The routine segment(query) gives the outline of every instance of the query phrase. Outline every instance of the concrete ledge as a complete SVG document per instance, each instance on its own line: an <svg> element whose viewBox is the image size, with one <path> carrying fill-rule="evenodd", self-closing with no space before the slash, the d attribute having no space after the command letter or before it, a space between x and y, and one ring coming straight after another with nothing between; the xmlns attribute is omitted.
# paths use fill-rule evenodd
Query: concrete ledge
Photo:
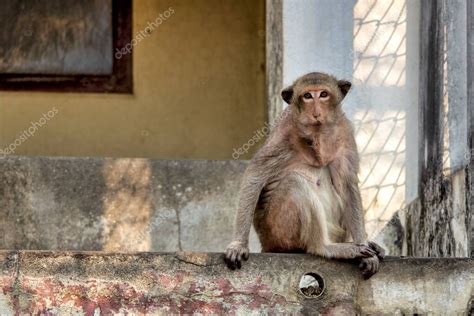
<svg viewBox="0 0 474 316"><path fill-rule="evenodd" d="M69 314L76 313L90 315L117 313L170 313L265 314L270 313L311 314L320 313L339 314L343 313L406 314L420 313L449 314L468 314L474 287L474 259L410 259L390 258L384 262L380 272L368 281L362 280L356 263L326 260L309 255L254 254L241 271L229 271L222 262L222 254L182 253L154 254L150 253L116 254L85 252L41 252L21 251L17 252L0 252L1 275L0 314ZM325 280L325 288L321 297L314 299L305 298L299 291L300 278L307 272L317 273Z"/></svg>

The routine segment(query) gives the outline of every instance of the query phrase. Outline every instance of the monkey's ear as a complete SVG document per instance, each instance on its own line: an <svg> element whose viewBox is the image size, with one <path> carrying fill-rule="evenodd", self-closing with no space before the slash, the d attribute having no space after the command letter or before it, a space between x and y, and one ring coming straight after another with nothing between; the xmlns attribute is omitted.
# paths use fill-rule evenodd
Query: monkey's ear
<svg viewBox="0 0 474 316"><path fill-rule="evenodd" d="M281 95L283 100L288 104L290 105L293 94L293 86L290 86L282 90Z"/></svg>
<svg viewBox="0 0 474 316"><path fill-rule="evenodd" d="M345 80L339 80L338 82L338 86L344 97L346 96L350 89L352 84L349 81Z"/></svg>

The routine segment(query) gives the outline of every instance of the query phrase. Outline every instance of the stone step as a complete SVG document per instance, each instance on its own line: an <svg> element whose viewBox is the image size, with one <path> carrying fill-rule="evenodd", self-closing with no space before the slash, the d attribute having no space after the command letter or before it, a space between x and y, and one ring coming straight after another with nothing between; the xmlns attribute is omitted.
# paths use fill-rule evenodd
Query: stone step
<svg viewBox="0 0 474 316"><path fill-rule="evenodd" d="M246 161L172 160L55 157L35 157L10 156L0 159L0 230L4 236L0 240L0 249L58 250L153 251L222 251L230 240L240 178L246 166ZM250 248L255 251L261 250L256 237L252 232Z"/></svg>
<svg viewBox="0 0 474 316"><path fill-rule="evenodd" d="M0 305L0 314L84 315L115 314L189 314L193 313L226 315L231 314L312 314L321 313L337 315L344 314L412 314L467 315L474 311L470 301L474 288L474 259L446 259L388 258L382 264L380 272L367 281L362 279L356 263L322 259L309 255L253 254L240 271L230 271L223 263L221 254L187 253L136 253L132 254L93 252L79 252L3 251L0 255L1 280ZM302 276L311 272L319 282L301 282Z"/></svg>

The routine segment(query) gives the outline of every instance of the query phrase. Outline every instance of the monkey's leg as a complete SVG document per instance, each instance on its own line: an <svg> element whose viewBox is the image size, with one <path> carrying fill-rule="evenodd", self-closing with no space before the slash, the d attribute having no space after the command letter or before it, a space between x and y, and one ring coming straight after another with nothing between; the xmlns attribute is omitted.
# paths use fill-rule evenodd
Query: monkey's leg
<svg viewBox="0 0 474 316"><path fill-rule="evenodd" d="M376 251L372 249L369 245L352 243L338 243L333 240L333 234L330 234L331 226L335 222L333 217L339 215L333 208L338 207L337 196L331 191L333 186L324 186L326 185L315 186L313 182L296 174L293 177L295 183L292 187L290 196L297 202L296 206L301 225L300 236L301 242L305 247L307 252L330 258L350 259L359 258L366 258L376 255Z"/></svg>
<svg viewBox="0 0 474 316"><path fill-rule="evenodd" d="M372 257L376 256L376 252L367 245L351 243L329 243L322 246L324 247L317 249L314 253L328 258L347 259L360 259Z"/></svg>
<svg viewBox="0 0 474 316"><path fill-rule="evenodd" d="M264 210L257 210L255 218L254 225L259 237L262 247L262 252L285 253L304 253L305 251L300 241L300 222L295 203L291 197L287 197L282 201L274 201Z"/></svg>

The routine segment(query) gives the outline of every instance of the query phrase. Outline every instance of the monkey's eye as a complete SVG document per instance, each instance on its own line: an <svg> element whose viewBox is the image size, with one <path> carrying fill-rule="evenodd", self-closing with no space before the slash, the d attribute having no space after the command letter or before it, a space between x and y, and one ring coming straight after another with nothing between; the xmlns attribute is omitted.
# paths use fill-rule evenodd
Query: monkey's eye
<svg viewBox="0 0 474 316"><path fill-rule="evenodd" d="M311 93L307 93L309 92L306 93L302 96L306 99L312 99L312 97Z"/></svg>
<svg viewBox="0 0 474 316"><path fill-rule="evenodd" d="M320 97L323 98L329 97L328 96L329 94L327 93L329 92L323 91L320 93Z"/></svg>

